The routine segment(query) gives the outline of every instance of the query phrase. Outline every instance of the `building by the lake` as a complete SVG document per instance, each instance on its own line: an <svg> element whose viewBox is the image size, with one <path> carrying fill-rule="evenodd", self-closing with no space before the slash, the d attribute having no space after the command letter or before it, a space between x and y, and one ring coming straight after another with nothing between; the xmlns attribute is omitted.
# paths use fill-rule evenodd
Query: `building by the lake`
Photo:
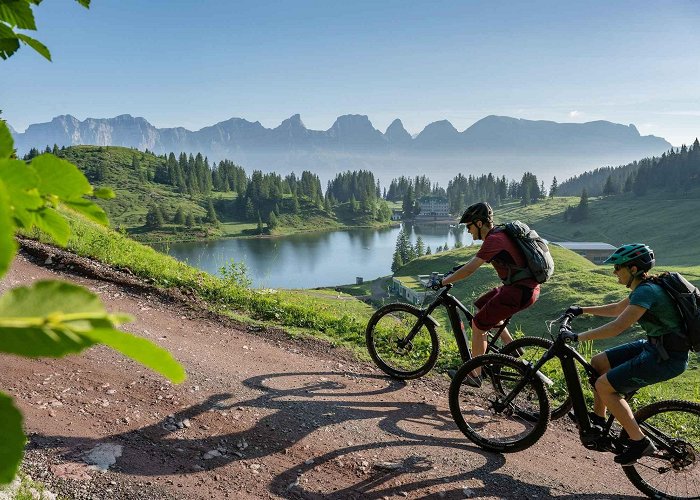
<svg viewBox="0 0 700 500"><path fill-rule="evenodd" d="M449 202L446 197L430 195L431 196L423 196L418 200L421 208L420 212L416 218L417 220L424 219L434 220L443 219L450 219L449 208Z"/></svg>
<svg viewBox="0 0 700 500"><path fill-rule="evenodd" d="M602 242L549 242L552 244L557 245L570 250L584 257L594 263L600 265L616 250L616 247L610 244Z"/></svg>

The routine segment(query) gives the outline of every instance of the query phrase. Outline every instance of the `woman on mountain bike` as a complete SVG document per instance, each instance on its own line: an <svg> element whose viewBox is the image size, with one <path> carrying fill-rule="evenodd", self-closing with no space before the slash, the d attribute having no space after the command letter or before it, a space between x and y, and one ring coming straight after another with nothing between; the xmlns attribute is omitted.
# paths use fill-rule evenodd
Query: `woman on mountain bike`
<svg viewBox="0 0 700 500"><path fill-rule="evenodd" d="M537 300L540 290L539 283L529 275L511 283L511 274L514 268L527 268L527 262L523 253L502 228L493 226L493 210L487 202L479 202L468 207L459 222L467 225L467 229L474 240L483 240L483 244L475 256L470 261L442 280L442 286L470 277L483 263L491 263L500 278L509 283L493 289L478 298L474 303L478 310L472 322L472 353L474 357L485 353L487 342L486 332L518 312L531 306ZM480 373L473 373L465 379L467 384L478 388L481 384ZM500 335L504 343L512 342L512 337L506 328Z"/></svg>
<svg viewBox="0 0 700 500"><path fill-rule="evenodd" d="M673 300L648 274L655 262L654 253L647 245L637 243L620 246L604 263L614 264L614 271L619 283L632 290L628 297L616 303L598 306L571 306L566 312L575 316L585 313L616 318L607 324L580 334L570 333L570 338L575 341L597 340L617 336L637 322L646 331L647 339L634 341L596 354L591 360L591 364L601 376L595 381L594 401L594 411L590 418L594 425L604 425L606 407L624 428L630 438L630 445L614 458L616 462L624 466L632 465L638 459L655 451L653 443L642 433L624 396L645 386L671 379L681 374L687 367L689 350L684 339L676 333L683 333L683 320Z"/></svg>

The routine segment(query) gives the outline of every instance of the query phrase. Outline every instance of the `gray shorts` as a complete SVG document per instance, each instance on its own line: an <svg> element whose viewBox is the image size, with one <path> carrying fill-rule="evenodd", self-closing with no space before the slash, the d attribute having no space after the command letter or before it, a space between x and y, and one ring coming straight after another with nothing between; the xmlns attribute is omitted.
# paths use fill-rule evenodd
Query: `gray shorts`
<svg viewBox="0 0 700 500"><path fill-rule="evenodd" d="M618 393L625 394L635 391L643 387L674 378L684 372L688 363L688 351L669 351L669 360L662 360L655 346L646 340L638 340L609 349L605 351L611 368L607 373L607 378L611 385Z"/></svg>

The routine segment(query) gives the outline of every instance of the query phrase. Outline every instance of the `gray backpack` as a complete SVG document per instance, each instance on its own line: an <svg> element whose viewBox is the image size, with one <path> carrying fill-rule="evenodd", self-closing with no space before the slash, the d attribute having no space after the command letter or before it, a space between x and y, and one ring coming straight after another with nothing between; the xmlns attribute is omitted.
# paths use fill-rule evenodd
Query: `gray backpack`
<svg viewBox="0 0 700 500"><path fill-rule="evenodd" d="M508 278L503 280L504 284L510 284L528 278L532 278L539 283L544 283L551 277L554 271L554 262L545 241L539 236L537 232L529 228L526 224L517 220L504 225L504 231L516 244L522 251L525 257L527 264L527 268L522 268L514 266L510 266Z"/></svg>

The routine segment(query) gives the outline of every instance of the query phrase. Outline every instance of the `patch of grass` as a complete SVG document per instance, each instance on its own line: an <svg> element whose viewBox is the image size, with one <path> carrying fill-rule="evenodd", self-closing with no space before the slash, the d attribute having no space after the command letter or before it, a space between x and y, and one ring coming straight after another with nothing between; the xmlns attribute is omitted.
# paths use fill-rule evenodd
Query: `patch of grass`
<svg viewBox="0 0 700 500"><path fill-rule="evenodd" d="M280 325L295 335L313 335L350 348L362 359L366 359L364 330L374 308L348 294L331 290L253 290L242 287L233 281L215 277L178 261L111 229L97 225L71 212L65 211L73 231L67 249L118 268L126 268L136 275L164 288L175 287L191 291L204 300L214 309L246 322ZM558 317L570 304L591 305L612 302L626 296L627 290L618 284L612 274L568 250L558 247L551 247L557 271L551 280L542 286L540 298L534 306L518 314L511 324L511 330L518 335L548 336L544 321ZM415 275L448 270L469 260L476 252L476 247L467 247L418 258L396 272L401 279L415 282ZM699 374L696 355L692 354L692 367L683 376L640 392L640 399L649 400L671 394L698 401ZM493 269L485 266L453 288L452 293L468 306L480 295L500 283ZM444 311L437 310L434 317L440 322L439 334L442 342L442 353L438 367L443 368L460 365L457 347ZM618 344L640 334L637 328L619 338L593 343L594 352ZM584 317L576 320L575 329L581 331L604 323L606 318ZM700 284L700 267L681 268L669 267L681 272L696 284ZM349 285L350 289L357 294L371 290L372 281L359 286ZM33 232L34 237L45 240L45 236ZM385 284L392 278L383 277Z"/></svg>
<svg viewBox="0 0 700 500"><path fill-rule="evenodd" d="M518 219L532 226L543 236L554 241L601 241L617 246L627 243L638 242L646 243L655 250L657 263L665 265L694 266L700 263L696 249L700 244L700 233L697 229L697 217L691 215L700 213L700 197L665 199L661 197L636 199L628 194L609 197L589 198L590 217L585 221L576 223L564 221L564 212L568 206L578 206L579 197L557 197L524 207L516 202L507 203L495 211L496 222Z"/></svg>

